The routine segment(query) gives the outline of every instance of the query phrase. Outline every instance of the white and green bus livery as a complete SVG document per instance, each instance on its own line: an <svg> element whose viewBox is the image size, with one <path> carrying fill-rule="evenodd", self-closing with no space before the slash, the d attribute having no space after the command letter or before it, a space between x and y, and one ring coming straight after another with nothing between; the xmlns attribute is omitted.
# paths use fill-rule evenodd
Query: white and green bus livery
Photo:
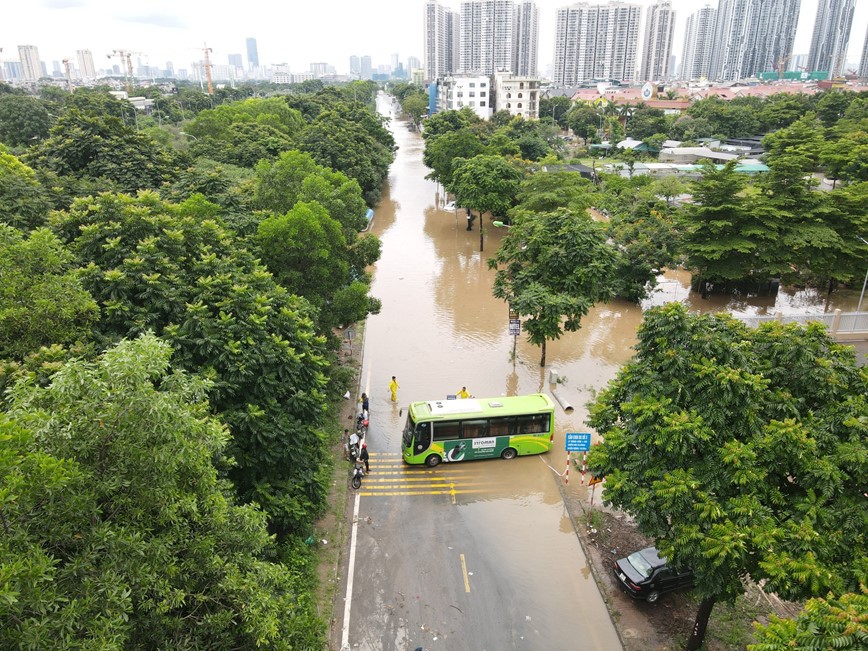
<svg viewBox="0 0 868 651"><path fill-rule="evenodd" d="M410 404L402 439L403 460L409 464L425 464L432 468L442 462L455 462L468 460L498 458L511 459L518 455L539 454L550 450L553 443L554 419L554 403L547 395L539 393L531 395L480 399L476 398L414 402Z"/></svg>

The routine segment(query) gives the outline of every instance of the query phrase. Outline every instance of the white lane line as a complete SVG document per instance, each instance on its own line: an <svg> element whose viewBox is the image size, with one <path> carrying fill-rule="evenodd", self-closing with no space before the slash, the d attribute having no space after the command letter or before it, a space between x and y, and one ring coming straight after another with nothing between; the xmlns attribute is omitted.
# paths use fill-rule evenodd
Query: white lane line
<svg viewBox="0 0 868 651"><path fill-rule="evenodd" d="M357 538L358 520L360 500L360 494L357 490L355 498L350 548L349 552L348 575L343 622L341 648L345 647L349 648L349 631L354 572Z"/></svg>

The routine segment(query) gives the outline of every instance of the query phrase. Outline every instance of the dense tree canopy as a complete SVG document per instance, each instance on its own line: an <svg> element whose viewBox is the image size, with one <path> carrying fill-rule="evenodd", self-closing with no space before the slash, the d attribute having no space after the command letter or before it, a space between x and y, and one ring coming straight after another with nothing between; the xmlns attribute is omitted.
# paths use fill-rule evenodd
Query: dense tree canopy
<svg viewBox="0 0 868 651"><path fill-rule="evenodd" d="M58 118L56 125L51 129L49 138L39 143L28 152L25 161L35 166L46 168L62 175L74 175L93 178L106 178L116 183L125 191L134 192L140 189L157 188L165 181L169 181L182 165L183 157L130 128L114 117L85 114L75 109L71 109Z"/></svg>
<svg viewBox="0 0 868 651"><path fill-rule="evenodd" d="M9 94L0 96L0 143L12 146L31 146L37 141L47 137L51 126L52 118L42 102L32 97Z"/></svg>
<svg viewBox="0 0 868 651"><path fill-rule="evenodd" d="M24 230L33 229L45 223L50 207L49 196L39 181L34 171L14 156L5 152L0 145L0 222Z"/></svg>
<svg viewBox="0 0 868 651"><path fill-rule="evenodd" d="M45 229L36 230L26 236L16 229L0 225L0 276L4 280L0 284L0 358L22 359L29 353L53 344L65 345L88 339L91 327L99 317L99 310L93 299L82 287L71 264L72 256L52 233Z"/></svg>
<svg viewBox="0 0 868 651"><path fill-rule="evenodd" d="M162 201L150 192L133 199L119 194L78 200L69 212L57 215L53 225L84 268L83 282L104 313L97 327L102 337L110 341L152 330L175 346L175 365L215 379L209 401L229 425L233 440L228 450L238 465L229 472L243 500L254 499L265 508L281 532L304 527L323 504L325 443L320 428L325 406L325 342L314 334L314 313L308 302L281 289L270 275L210 213L208 205L194 198L176 206Z"/></svg>
<svg viewBox="0 0 868 651"><path fill-rule="evenodd" d="M69 362L45 389L22 383L12 392L11 409L0 417L0 491L3 495L4 536L0 556L4 579L0 591L0 647L26 649L145 648L313 648L323 643L309 625L314 616L295 571L264 558L275 553L274 540L267 534L264 514L253 507L237 505L211 462L226 463L227 431L207 410L207 383L169 369L171 346L148 334L111 349L95 363Z"/></svg>
<svg viewBox="0 0 868 651"><path fill-rule="evenodd" d="M696 569L696 589L702 601L689 649L698 649L715 600L731 600L743 592L742 579L765 580L765 588L789 600L852 591L868 580L868 560L864 553L868 529L862 491L868 480L868 373L856 365L853 349L834 343L817 323L804 328L773 323L752 330L725 315L692 315L682 306L674 303L646 312L634 357L592 404L589 422L604 440L590 452L589 465L596 475L606 477L605 501L633 515L640 528L675 565Z"/></svg>

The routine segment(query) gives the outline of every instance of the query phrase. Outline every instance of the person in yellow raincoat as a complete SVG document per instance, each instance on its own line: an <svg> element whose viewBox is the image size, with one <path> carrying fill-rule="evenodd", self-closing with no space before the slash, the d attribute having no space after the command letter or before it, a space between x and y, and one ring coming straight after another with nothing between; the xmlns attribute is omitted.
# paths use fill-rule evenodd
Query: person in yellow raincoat
<svg viewBox="0 0 868 651"><path fill-rule="evenodd" d="M461 390L457 392L456 393L457 398L460 399L466 399L471 397L471 394L467 391L466 386L462 386Z"/></svg>
<svg viewBox="0 0 868 651"><path fill-rule="evenodd" d="M391 402L397 402L397 393L399 386L395 376L392 376L391 381L388 386L389 390L391 394Z"/></svg>

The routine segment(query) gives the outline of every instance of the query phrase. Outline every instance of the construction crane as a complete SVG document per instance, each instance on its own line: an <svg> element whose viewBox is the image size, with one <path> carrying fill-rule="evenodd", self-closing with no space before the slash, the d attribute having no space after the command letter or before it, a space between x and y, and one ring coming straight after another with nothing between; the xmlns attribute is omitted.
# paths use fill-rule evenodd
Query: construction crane
<svg viewBox="0 0 868 651"><path fill-rule="evenodd" d="M71 60L65 57L62 61L64 65L68 91L71 95L74 91L71 76Z"/></svg>
<svg viewBox="0 0 868 651"><path fill-rule="evenodd" d="M133 70L131 60L131 55L139 55L143 53L139 52L134 52L122 49L117 49L112 51L112 53L107 55L107 58L117 57L121 60L121 65L125 72L126 83L125 84L127 93L129 94L131 87L131 80L133 77Z"/></svg>
<svg viewBox="0 0 868 651"><path fill-rule="evenodd" d="M212 66L209 55L213 50L206 45L205 43L203 48L204 60L203 66L205 70L208 86L208 94L213 97L214 93L213 89L212 70Z"/></svg>

